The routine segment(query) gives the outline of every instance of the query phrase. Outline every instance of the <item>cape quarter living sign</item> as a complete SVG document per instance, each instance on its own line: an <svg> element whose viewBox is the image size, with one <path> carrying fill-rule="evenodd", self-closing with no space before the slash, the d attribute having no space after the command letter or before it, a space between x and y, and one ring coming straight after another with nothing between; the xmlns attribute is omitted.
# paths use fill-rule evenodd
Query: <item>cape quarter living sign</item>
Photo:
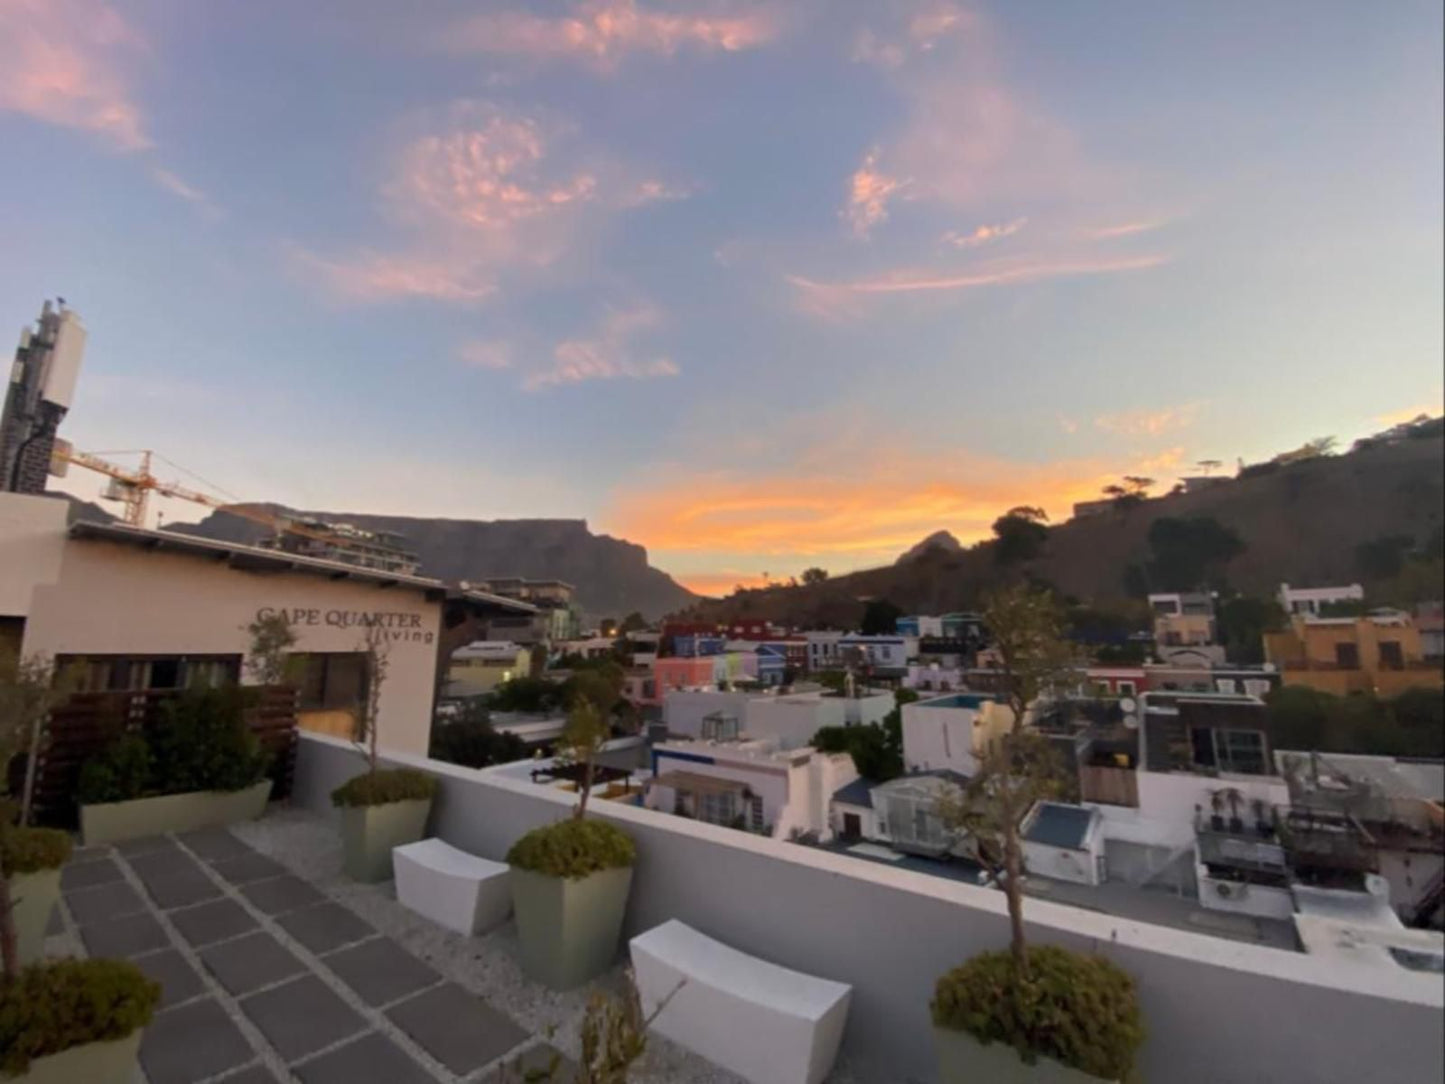
<svg viewBox="0 0 1445 1084"><path fill-rule="evenodd" d="M422 629L422 615L404 612L384 611L369 611L311 608L260 607L256 613L257 619L264 620L278 615L294 627L324 627L366 630L381 628L387 641L433 644L434 632Z"/></svg>

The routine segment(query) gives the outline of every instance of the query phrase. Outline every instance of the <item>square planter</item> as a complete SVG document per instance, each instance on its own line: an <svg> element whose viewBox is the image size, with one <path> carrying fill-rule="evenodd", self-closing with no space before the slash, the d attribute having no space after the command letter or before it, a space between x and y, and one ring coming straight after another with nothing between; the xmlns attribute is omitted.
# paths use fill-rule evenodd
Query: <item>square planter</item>
<svg viewBox="0 0 1445 1084"><path fill-rule="evenodd" d="M9 888L18 939L19 961L23 966L43 958L47 925L60 896L60 870L56 868L15 875L9 878Z"/></svg>
<svg viewBox="0 0 1445 1084"><path fill-rule="evenodd" d="M266 778L246 789L231 792L221 791L199 791L119 802L80 806L82 839L86 846L115 842L172 832L178 833L207 827L224 826L263 815L273 784Z"/></svg>
<svg viewBox="0 0 1445 1084"><path fill-rule="evenodd" d="M139 1029L123 1039L88 1043L32 1060L29 1069L19 1076L2 1078L9 1084L79 1084L131 1084L138 1076L138 1053L143 1031Z"/></svg>
<svg viewBox="0 0 1445 1084"><path fill-rule="evenodd" d="M339 808L344 854L343 865L348 878L367 883L389 880L393 875L392 849L419 841L423 838L427 819L431 808L431 799L419 799L371 806L348 806Z"/></svg>
<svg viewBox="0 0 1445 1084"><path fill-rule="evenodd" d="M1031 1065L1024 1062L1015 1048L1005 1042L982 1043L967 1032L934 1026L933 1030L939 1070L938 1084L971 1084L976 1081L1000 1084L1098 1084L1103 1079L1041 1056Z"/></svg>
<svg viewBox="0 0 1445 1084"><path fill-rule="evenodd" d="M632 875L631 867L608 869L570 880L513 867L510 876L513 906L520 938L523 966L529 976L556 990L572 989L608 970L616 957Z"/></svg>

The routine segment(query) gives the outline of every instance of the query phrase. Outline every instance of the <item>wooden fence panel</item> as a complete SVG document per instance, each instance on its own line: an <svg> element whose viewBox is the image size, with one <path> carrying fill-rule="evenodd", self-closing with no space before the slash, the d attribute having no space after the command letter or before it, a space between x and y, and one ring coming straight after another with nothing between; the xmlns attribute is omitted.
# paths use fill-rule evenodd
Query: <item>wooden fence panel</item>
<svg viewBox="0 0 1445 1084"><path fill-rule="evenodd" d="M1084 801L1138 808L1137 776L1136 772L1130 769L1101 766L1081 765L1079 769L1080 793Z"/></svg>
<svg viewBox="0 0 1445 1084"><path fill-rule="evenodd" d="M123 733L149 731L161 720L161 704L179 694L174 690L79 693L53 710L39 756L34 799L35 818L39 823L70 827L77 823L76 788L81 766ZM272 753L273 800L289 796L293 778L297 744L296 719L297 692L290 687L247 687L257 698L245 711L245 723L263 747Z"/></svg>

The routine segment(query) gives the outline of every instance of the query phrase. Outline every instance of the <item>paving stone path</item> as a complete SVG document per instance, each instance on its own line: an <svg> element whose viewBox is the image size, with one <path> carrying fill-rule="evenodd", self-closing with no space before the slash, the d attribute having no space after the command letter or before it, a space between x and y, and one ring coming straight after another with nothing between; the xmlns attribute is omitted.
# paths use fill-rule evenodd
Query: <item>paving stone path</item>
<svg viewBox="0 0 1445 1084"><path fill-rule="evenodd" d="M162 1005L142 1041L140 1060L146 1084L420 1084L493 1084L503 1064L546 1065L553 1052L504 1014L442 975L349 910L222 828L79 850L61 874L65 917L89 955L131 959L164 987Z"/></svg>

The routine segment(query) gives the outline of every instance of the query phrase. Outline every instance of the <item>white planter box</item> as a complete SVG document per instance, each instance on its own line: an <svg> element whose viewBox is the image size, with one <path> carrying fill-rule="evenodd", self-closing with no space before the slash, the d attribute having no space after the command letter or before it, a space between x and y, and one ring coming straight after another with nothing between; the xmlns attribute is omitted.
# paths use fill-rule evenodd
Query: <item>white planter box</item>
<svg viewBox="0 0 1445 1084"><path fill-rule="evenodd" d="M392 854L398 900L407 908L447 928L468 936L489 930L505 921L512 908L508 865L473 856L436 838L432 838L392 849Z"/></svg>
<svg viewBox="0 0 1445 1084"><path fill-rule="evenodd" d="M851 986L789 970L745 954L708 937L674 919L631 940L631 956L644 1015L651 1015L662 1001L673 995L651 1026L657 1032L754 1084L820 1084L833 1065L846 1022Z"/></svg>

